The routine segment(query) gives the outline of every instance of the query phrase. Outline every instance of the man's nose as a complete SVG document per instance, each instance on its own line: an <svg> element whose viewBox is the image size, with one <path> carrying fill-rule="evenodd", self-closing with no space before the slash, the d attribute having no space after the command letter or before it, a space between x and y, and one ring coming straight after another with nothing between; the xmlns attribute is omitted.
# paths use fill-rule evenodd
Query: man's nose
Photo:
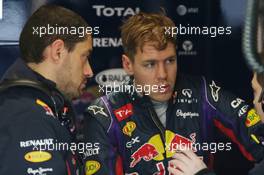
<svg viewBox="0 0 264 175"><path fill-rule="evenodd" d="M87 60L87 62L84 67L83 74L84 72L85 77L89 77L89 78L93 77L93 72L89 62Z"/></svg>
<svg viewBox="0 0 264 175"><path fill-rule="evenodd" d="M158 79L166 79L167 77L167 72L166 68L164 64L159 64L161 65L158 65L157 75Z"/></svg>

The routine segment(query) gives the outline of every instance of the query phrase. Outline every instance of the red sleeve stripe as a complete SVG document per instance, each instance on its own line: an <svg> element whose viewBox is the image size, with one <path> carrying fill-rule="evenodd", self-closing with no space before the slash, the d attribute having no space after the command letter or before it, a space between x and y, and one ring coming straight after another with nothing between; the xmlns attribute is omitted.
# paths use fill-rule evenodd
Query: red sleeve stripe
<svg viewBox="0 0 264 175"><path fill-rule="evenodd" d="M230 129L226 127L221 123L218 121L214 119L214 123L217 128L227 136L235 143L237 144L239 148L242 153L248 160L253 161L255 160L252 155L248 152L247 151L243 145L238 141L233 131Z"/></svg>

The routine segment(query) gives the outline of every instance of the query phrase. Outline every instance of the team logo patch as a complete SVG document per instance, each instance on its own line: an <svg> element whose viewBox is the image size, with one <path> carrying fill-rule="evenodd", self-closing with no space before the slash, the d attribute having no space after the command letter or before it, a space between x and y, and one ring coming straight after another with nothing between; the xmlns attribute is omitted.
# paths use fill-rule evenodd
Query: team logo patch
<svg viewBox="0 0 264 175"><path fill-rule="evenodd" d="M136 128L136 124L134 122L130 121L131 122L127 122L125 126L124 126L122 130L124 134L125 134L131 137L132 133L135 129Z"/></svg>
<svg viewBox="0 0 264 175"><path fill-rule="evenodd" d="M133 114L132 108L133 108L131 103L127 104L118 109L114 111L114 113L116 117L119 122L127 118Z"/></svg>
<svg viewBox="0 0 264 175"><path fill-rule="evenodd" d="M240 104L244 102L245 101L239 98L237 98L231 102L232 109L233 107L234 109L238 107Z"/></svg>
<svg viewBox="0 0 264 175"><path fill-rule="evenodd" d="M90 160L91 161L87 161L85 165L85 175L92 175L96 173L100 168L101 166L99 162L98 161Z"/></svg>
<svg viewBox="0 0 264 175"><path fill-rule="evenodd" d="M219 99L219 91L221 88L220 87L216 85L214 81L211 82L213 83L209 85L211 89L211 94L213 98L213 99L216 103Z"/></svg>
<svg viewBox="0 0 264 175"><path fill-rule="evenodd" d="M24 156L25 160L26 160L30 162L36 163L40 162L44 162L50 160L52 157L50 153L43 151L33 151L28 153Z"/></svg>
<svg viewBox="0 0 264 175"><path fill-rule="evenodd" d="M37 175L47 175L48 172L53 172L53 168L45 168L39 167L38 169L28 168L27 171L28 174Z"/></svg>
<svg viewBox="0 0 264 175"><path fill-rule="evenodd" d="M176 152L177 150L184 149L189 149L195 151L194 147L192 145L196 140L196 133L192 133L190 136L191 139L185 137L179 134L175 134L175 133L169 130L166 130L166 157L169 158L173 156Z"/></svg>
<svg viewBox="0 0 264 175"><path fill-rule="evenodd" d="M141 160L147 161L156 160L154 161L159 161L164 160L164 158L163 154L165 151L163 144L163 143L159 134L156 134L149 139L147 143L145 143L131 155L132 162L131 160L130 167L132 168L138 164Z"/></svg>
<svg viewBox="0 0 264 175"><path fill-rule="evenodd" d="M251 109L248 113L245 124L246 124L247 127L250 127L254 125L260 121L261 120L259 115L257 115L255 109Z"/></svg>
<svg viewBox="0 0 264 175"><path fill-rule="evenodd" d="M183 89L182 92L183 95L189 97L187 98L191 98L192 94L192 90L190 89Z"/></svg>
<svg viewBox="0 0 264 175"><path fill-rule="evenodd" d="M37 99L36 101L36 105L37 104L43 107L46 112L47 115L54 117L54 115L50 107L45 103L39 99Z"/></svg>
<svg viewBox="0 0 264 175"><path fill-rule="evenodd" d="M93 112L94 115L100 114L106 117L108 117L108 115L104 112L104 108L102 107L97 106L95 105L91 105L93 106L89 106L87 109Z"/></svg>
<svg viewBox="0 0 264 175"><path fill-rule="evenodd" d="M139 136L138 136L134 138L131 138L131 141L128 141L126 144L126 148L130 149L131 147L132 149L132 145L138 143L140 143Z"/></svg>
<svg viewBox="0 0 264 175"><path fill-rule="evenodd" d="M159 134L157 134L153 136L145 143L134 152L131 156L132 161L130 163L130 168L132 168L136 166L141 160L148 161L154 160L155 161L160 161L164 160L165 156L168 158L172 157L176 152L178 150L183 149L187 149L194 150L192 151L196 152L195 146L194 148L192 144L196 142L196 133L194 133L190 134L190 139L183 136L175 133L169 130L166 130L166 138L165 149L161 138ZM166 153L166 155L163 154Z"/></svg>

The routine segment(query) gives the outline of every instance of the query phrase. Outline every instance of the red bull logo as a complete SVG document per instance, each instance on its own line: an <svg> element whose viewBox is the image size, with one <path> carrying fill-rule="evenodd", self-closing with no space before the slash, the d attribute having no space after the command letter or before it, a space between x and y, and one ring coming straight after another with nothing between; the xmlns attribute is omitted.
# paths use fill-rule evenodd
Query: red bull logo
<svg viewBox="0 0 264 175"><path fill-rule="evenodd" d="M137 163L141 161L141 159L146 160L144 161L149 161L151 160L159 154L155 147L155 146L151 145L153 144L146 143L140 147L137 151L132 154L131 158L133 159L131 163L130 162L130 167L133 168Z"/></svg>
<svg viewBox="0 0 264 175"><path fill-rule="evenodd" d="M173 133L172 131L168 130L166 130L166 156L167 158L172 157L175 153L177 151L184 149L191 149L195 151L193 145L195 142L195 134L192 134L191 140L181 135Z"/></svg>
<svg viewBox="0 0 264 175"><path fill-rule="evenodd" d="M130 164L131 168L135 167L141 160L148 161L154 160L156 161L160 161L164 160L164 156L165 150L166 149L166 157L169 158L173 156L177 150L184 149L194 149L193 144L195 141L196 134L194 133L190 135L191 139L189 139L185 137L178 134L173 133L172 131L166 130L166 147L165 149L163 143L159 134L157 134L153 136L149 139L147 143L143 144L140 148L131 155L132 160Z"/></svg>
<svg viewBox="0 0 264 175"><path fill-rule="evenodd" d="M193 142L189 139L177 134L175 134L175 135L171 142L169 147L169 151L177 150L178 149L190 149L192 148L192 144Z"/></svg>
<svg viewBox="0 0 264 175"><path fill-rule="evenodd" d="M152 160L159 161L164 159L163 153L165 152L164 146L161 139L159 134L157 134L150 138L148 142L143 145L136 151L132 154L131 159L132 157L132 161L130 164L131 169L133 167L143 159L145 161L150 161Z"/></svg>

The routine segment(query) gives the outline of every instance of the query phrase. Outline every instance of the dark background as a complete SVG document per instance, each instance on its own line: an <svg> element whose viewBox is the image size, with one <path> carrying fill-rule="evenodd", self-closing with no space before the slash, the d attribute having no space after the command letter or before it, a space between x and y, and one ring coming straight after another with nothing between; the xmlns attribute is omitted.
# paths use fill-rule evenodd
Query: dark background
<svg viewBox="0 0 264 175"><path fill-rule="evenodd" d="M231 27L232 35L221 35L214 38L204 35L178 35L178 66L180 72L197 75L203 75L208 78L212 78L219 82L227 89L251 103L252 93L250 85L251 73L246 65L242 54L241 45L241 35L245 14L246 0L165 0L137 0L133 1L129 0L120 1L112 0L58 0L54 1L46 0L3 0L3 17L0 21L0 78L9 66L19 57L18 40L20 32L26 19L41 5L47 3L55 3L66 7L75 11L85 18L92 27L100 26L100 34L93 37L102 42L103 38L106 40L110 38L119 40L120 34L118 27L127 16L128 12L136 12L137 10L151 12L160 11L161 7L164 8L168 16L174 20L177 26L180 24L187 26L216 26ZM104 70L121 67L121 59L122 49L120 45L111 44L94 42L94 50L91 62L95 75ZM243 158L234 145L232 152L217 153L215 160L215 169L217 174L222 175L237 174L241 175L245 174L252 165ZM113 12L116 7L123 8L122 13ZM186 42L192 45L192 49L186 51ZM226 141L226 137L220 137L220 141ZM90 85L96 85L95 80L93 80ZM99 6L104 6L99 10L95 8Z"/></svg>

